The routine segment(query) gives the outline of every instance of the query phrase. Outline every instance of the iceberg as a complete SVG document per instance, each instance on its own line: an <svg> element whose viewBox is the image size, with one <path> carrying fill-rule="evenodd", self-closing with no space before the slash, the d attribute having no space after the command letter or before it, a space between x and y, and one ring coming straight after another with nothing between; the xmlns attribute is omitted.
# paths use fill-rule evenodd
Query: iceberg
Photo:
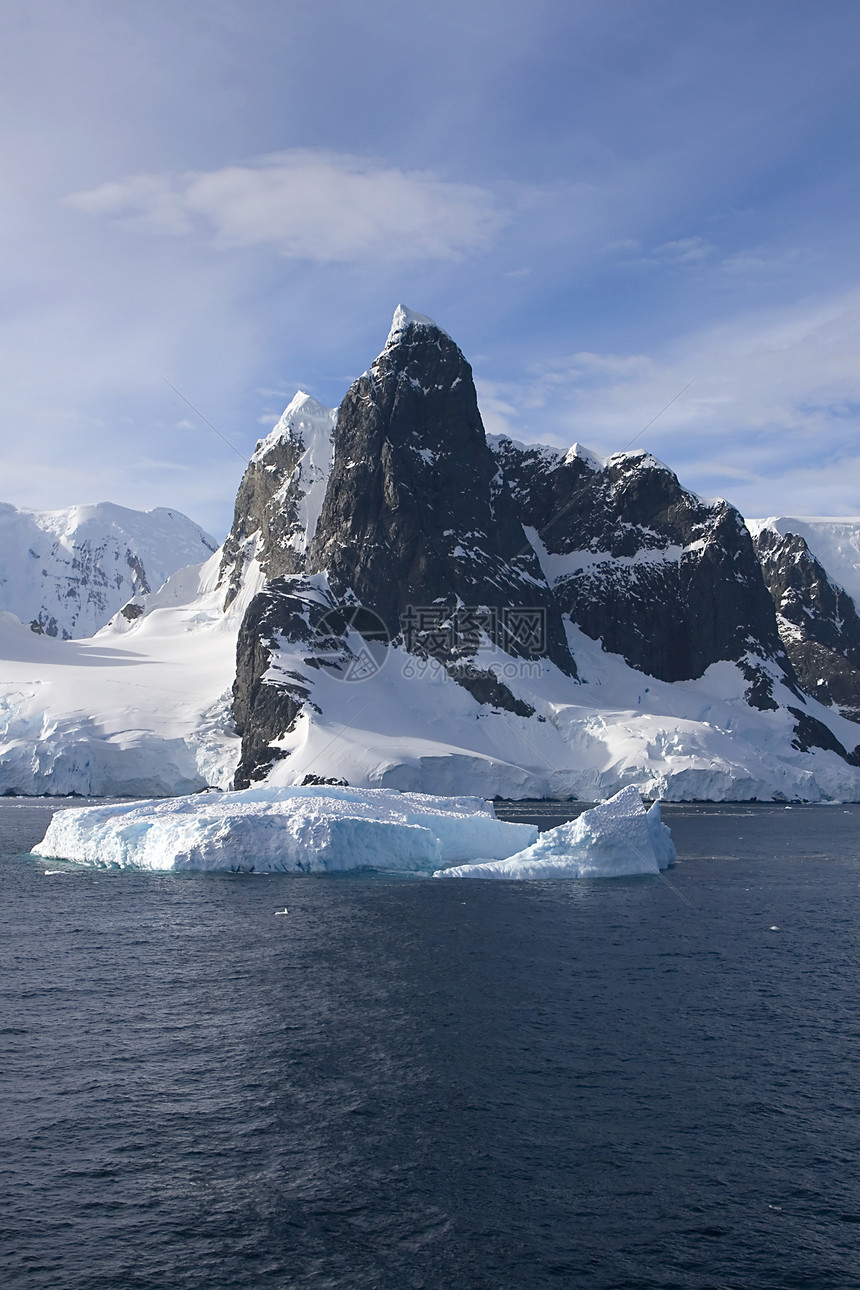
<svg viewBox="0 0 860 1290"><path fill-rule="evenodd" d="M476 797L439 797L387 789L360 790L330 784L298 787L253 787L246 790L61 810L54 815L43 840L31 854L95 867L160 871L325 872L364 868L425 872L474 858L501 860L537 842L537 827L497 820L491 803Z"/></svg>
<svg viewBox="0 0 860 1290"><path fill-rule="evenodd" d="M585 812L576 819L547 831L521 852L500 860L454 866L436 871L434 877L493 879L589 878L655 874L672 865L677 857L669 828L662 823L659 806L656 802L646 812L637 788L628 786L606 802Z"/></svg>

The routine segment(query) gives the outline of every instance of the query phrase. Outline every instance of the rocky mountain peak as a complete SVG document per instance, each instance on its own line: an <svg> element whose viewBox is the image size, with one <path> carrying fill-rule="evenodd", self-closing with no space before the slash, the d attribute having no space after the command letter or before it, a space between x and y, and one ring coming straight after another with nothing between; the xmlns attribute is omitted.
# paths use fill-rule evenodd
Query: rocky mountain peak
<svg viewBox="0 0 860 1290"><path fill-rule="evenodd" d="M310 395L299 389L268 436L258 442L252 460L268 461L273 450L285 439L292 443L301 444L303 452L309 437L315 437L321 426L327 427L330 433L332 418L332 410L325 407Z"/></svg>
<svg viewBox="0 0 860 1290"><path fill-rule="evenodd" d="M393 638L402 634L404 620L413 610L460 606L490 613L497 623L513 607L535 607L547 627L541 653L574 673L559 614L532 549L525 536L506 483L487 444L470 366L456 344L430 320L399 307L386 346L369 370L352 385L339 409L334 441L334 464L315 537L308 553L307 572L326 571L334 595L352 597L379 614ZM498 643L509 653L521 653L516 637L503 633Z"/></svg>
<svg viewBox="0 0 860 1290"><path fill-rule="evenodd" d="M223 549L220 579L226 590L225 605L229 605L237 594L250 561L256 558L267 580L303 570L307 547L316 527L331 468L336 410L329 409L301 390L294 397L269 435L259 441L238 489L232 527Z"/></svg>
<svg viewBox="0 0 860 1290"><path fill-rule="evenodd" d="M364 672L358 666L370 645L400 665L379 690L380 699L403 683L401 698L382 724L403 722L403 737L425 738L424 683L448 685L444 706L470 723L486 716L528 723L527 746L559 735L557 703L574 706L581 682L567 641L590 638L584 654L594 670L594 643L658 683L695 682L716 662L737 664L730 676L742 706L762 720L792 702L797 751L817 746L853 763L854 754L810 711L780 639L774 608L744 520L727 502L706 502L682 487L674 473L644 450L601 457L577 445L569 451L485 436L470 366L455 342L429 318L399 306L383 351L348 391L336 414L296 402L254 456L237 502L233 569L252 547L269 581L249 605L239 637L233 713L244 747L236 784L263 777L301 743L298 724L333 717L338 707L330 682L375 676L379 658ZM307 502L307 462L326 460ZM553 703L539 711L543 686L553 687ZM651 687L636 688L636 706Z"/></svg>
<svg viewBox="0 0 860 1290"><path fill-rule="evenodd" d="M849 719L860 721L860 620L853 600L844 589L831 579L821 562L813 555L804 537L790 531L782 533L766 525L756 526L754 542L765 580L775 606L780 635L802 685L821 702L835 706Z"/></svg>

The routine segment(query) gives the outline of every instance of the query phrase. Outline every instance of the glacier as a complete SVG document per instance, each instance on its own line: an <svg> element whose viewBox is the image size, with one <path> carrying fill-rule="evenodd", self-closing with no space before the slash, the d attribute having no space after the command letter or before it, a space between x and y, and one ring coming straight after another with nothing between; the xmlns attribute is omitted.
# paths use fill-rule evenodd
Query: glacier
<svg viewBox="0 0 860 1290"><path fill-rule="evenodd" d="M327 785L277 789L265 787L124 804L65 809L54 814L43 841L33 848L33 855L101 868L176 871L222 870L248 872L319 873L363 868L425 872L475 856L501 859L534 843L539 831L532 825L510 823L496 819L491 804L474 797L445 798L383 790L359 791L345 787Z"/></svg>
<svg viewBox="0 0 860 1290"><path fill-rule="evenodd" d="M133 796L166 796L231 785L240 747L230 712L238 628L248 602L263 579L253 560L248 566L243 592L225 612L218 582L220 556L218 552L203 564L178 571L156 592L142 599L142 614L132 622L119 615L90 639L64 641L34 634L10 613L0 613L0 791L32 795Z"/></svg>
<svg viewBox="0 0 860 1290"><path fill-rule="evenodd" d="M522 851L502 860L453 866L435 871L434 877L529 880L561 878L599 878L656 874L672 865L677 857L670 831L662 822L657 801L646 812L637 789L627 787L607 801L585 812L576 819L544 832L537 841Z"/></svg>

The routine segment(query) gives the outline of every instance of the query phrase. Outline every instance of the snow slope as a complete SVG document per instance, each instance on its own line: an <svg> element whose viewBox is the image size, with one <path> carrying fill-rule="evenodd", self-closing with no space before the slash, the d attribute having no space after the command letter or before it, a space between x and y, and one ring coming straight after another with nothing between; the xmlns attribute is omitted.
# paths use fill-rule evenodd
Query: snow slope
<svg viewBox="0 0 860 1290"><path fill-rule="evenodd" d="M230 714L236 635L246 604L261 580L251 569L242 595L223 613L223 590L217 586L219 556L216 552L205 564L180 570L153 596L146 598L144 615L130 624L120 615L91 639L62 641L34 634L9 613L0 616L0 792L153 796L195 791L210 785L229 788L239 749Z"/></svg>
<svg viewBox="0 0 860 1290"><path fill-rule="evenodd" d="M45 635L79 639L96 633L130 598L157 590L168 576L185 566L202 562L216 549L216 542L181 512L160 508L143 513L106 502L47 512L24 510L0 503L0 609L15 614L24 624L37 623Z"/></svg>
<svg viewBox="0 0 860 1290"><path fill-rule="evenodd" d="M805 752L792 745L795 725L786 705L798 706L798 696L784 691L779 671L774 667L774 693L781 707L765 711L750 706L745 696L749 684L738 665L727 661L712 665L701 679L685 682L662 682L635 670L571 626L569 639L581 673L576 682L546 660L517 660L488 646L476 656L476 666L491 670L536 713L531 718L479 703L431 659L421 659L393 645L366 670L350 665L368 653L362 638L353 631L347 639L348 658L329 654L323 666L307 664L308 644L280 640L265 680L274 686L299 687L309 698L293 728L277 744L282 757L274 762L264 782L274 785L301 784L308 775L344 780L358 787L387 787L446 795L465 792L513 798L550 797L602 801L630 784L649 797L671 800L860 800L860 771L829 750ZM808 698L806 711L829 725L850 749L857 743L857 727ZM313 577L317 597L324 605L328 594L323 574Z"/></svg>

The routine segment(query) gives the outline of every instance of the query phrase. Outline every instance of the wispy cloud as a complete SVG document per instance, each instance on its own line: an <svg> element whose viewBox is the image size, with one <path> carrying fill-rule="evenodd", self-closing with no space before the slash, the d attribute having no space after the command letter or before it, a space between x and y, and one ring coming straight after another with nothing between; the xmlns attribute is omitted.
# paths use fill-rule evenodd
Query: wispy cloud
<svg viewBox="0 0 860 1290"><path fill-rule="evenodd" d="M576 354L547 360L525 371L519 381L481 381L479 391L494 430L527 440L567 443L578 440L603 452L618 451L693 377L692 385L637 442L670 463L690 486L705 492L722 491L752 514L772 511L774 494L782 496L781 507L805 505L807 513L850 513L860 511L860 366L855 339L860 330L860 290L829 299L743 316L689 337L662 354Z"/></svg>
<svg viewBox="0 0 860 1290"><path fill-rule="evenodd" d="M696 263L710 256L716 249L713 244L700 236L693 236L669 241L657 247L654 254L656 258L669 263L680 264Z"/></svg>
<svg viewBox="0 0 860 1290"><path fill-rule="evenodd" d="M667 241L649 249L643 249L637 239L624 239L609 244L606 249L617 254L621 265L638 268L658 268L681 269L700 265L713 260L718 253L718 248L714 243L699 235L695 235Z"/></svg>
<svg viewBox="0 0 860 1290"><path fill-rule="evenodd" d="M324 151L299 149L267 156L252 164L230 165L215 170L133 176L68 196L65 203L89 214L109 218L132 230L181 237L198 234L222 248L267 246L288 259L340 264L369 257L402 261L454 257L488 246L506 218L489 192L475 185L446 181L426 171L408 171L355 156Z"/></svg>

